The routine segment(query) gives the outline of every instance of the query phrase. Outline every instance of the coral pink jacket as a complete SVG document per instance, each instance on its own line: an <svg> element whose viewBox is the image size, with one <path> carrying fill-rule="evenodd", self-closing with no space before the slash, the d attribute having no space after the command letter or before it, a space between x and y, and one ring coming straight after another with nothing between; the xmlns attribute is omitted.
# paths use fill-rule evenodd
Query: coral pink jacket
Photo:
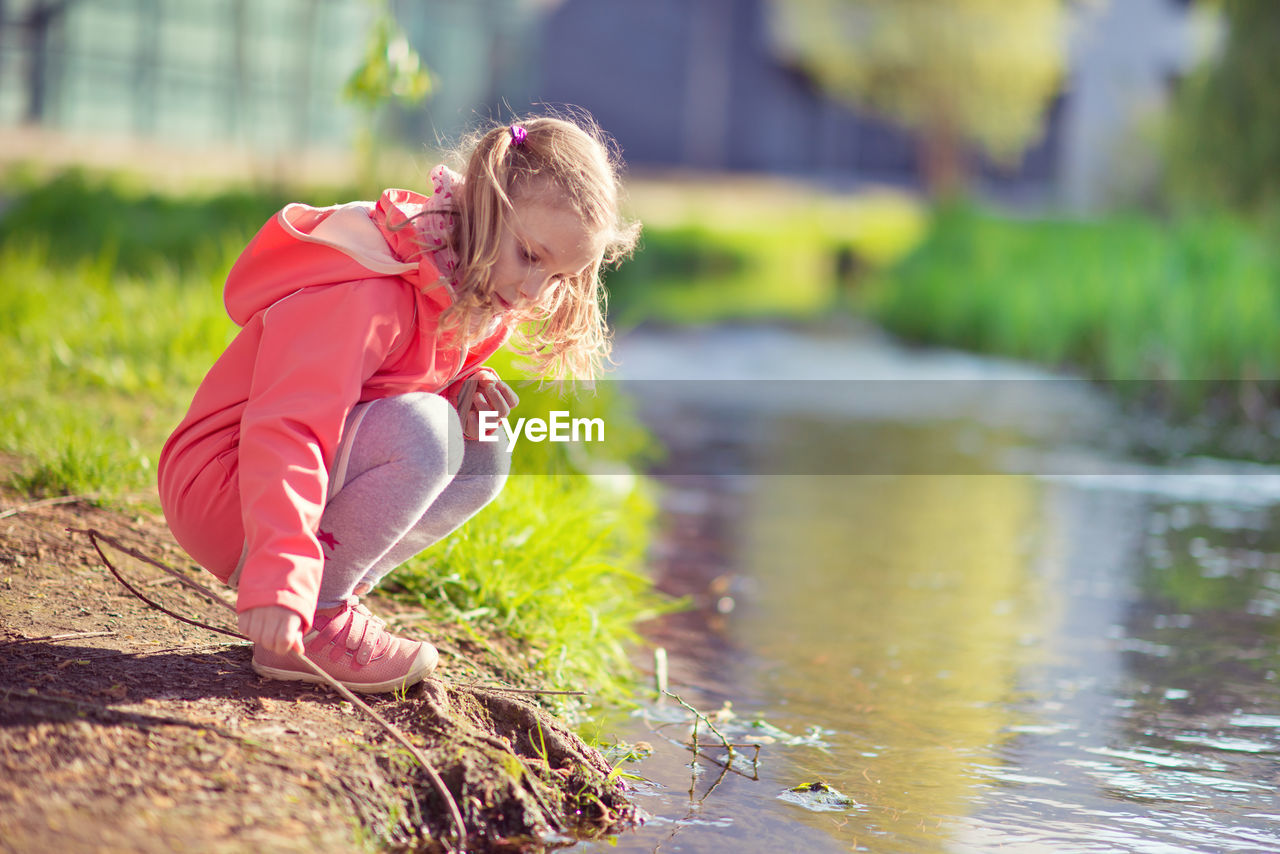
<svg viewBox="0 0 1280 854"><path fill-rule="evenodd" d="M317 533L328 490L328 476L349 413L357 403L415 391L449 394L505 341L510 330L500 324L484 342L467 350L437 328L440 315L451 303L451 290L436 267L437 253L422 252L411 218L432 201L411 191L389 190L378 201L317 209L300 203L287 206L261 229L232 268L225 286L225 305L241 330L201 383L186 416L163 448L159 465L160 496L166 518L177 540L201 565L226 582L239 567L238 610L277 604L297 612L310 627L324 561Z"/></svg>

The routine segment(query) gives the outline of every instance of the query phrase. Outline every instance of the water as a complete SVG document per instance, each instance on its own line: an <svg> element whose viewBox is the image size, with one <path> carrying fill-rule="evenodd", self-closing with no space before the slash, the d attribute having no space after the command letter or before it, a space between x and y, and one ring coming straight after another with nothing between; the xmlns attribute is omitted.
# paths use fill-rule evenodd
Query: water
<svg viewBox="0 0 1280 854"><path fill-rule="evenodd" d="M583 851L1280 851L1280 547L1280 470L1201 460L1166 469L1136 465L1118 448L1116 415L1085 387L1038 378L1023 367L953 354L912 354L864 337L821 341L770 328L642 335L621 343L622 374L644 392L644 414L674 445L664 471L664 533L654 558L668 589L691 595L697 609L653 628L653 640L670 650L673 693L715 717L719 730L740 746L731 770L715 735L698 725L706 758L691 762L689 712L671 698L608 724L604 737L654 745L650 758L621 765L638 776L636 799L654 817L640 830Z"/></svg>

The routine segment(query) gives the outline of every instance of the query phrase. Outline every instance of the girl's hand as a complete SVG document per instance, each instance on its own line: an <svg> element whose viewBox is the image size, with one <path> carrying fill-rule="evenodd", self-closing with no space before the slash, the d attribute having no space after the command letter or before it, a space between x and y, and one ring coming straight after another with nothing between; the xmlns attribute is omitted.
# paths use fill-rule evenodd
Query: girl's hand
<svg viewBox="0 0 1280 854"><path fill-rule="evenodd" d="M463 430L465 439L479 439L479 421L481 412L495 412L498 419L504 419L519 402L518 397L507 384L491 372L486 371L478 375L476 387L471 399L467 412L463 414Z"/></svg>
<svg viewBox="0 0 1280 854"><path fill-rule="evenodd" d="M283 654L291 650L303 654L302 618L295 612L282 606L274 605L249 609L239 614L238 621L240 632L255 643L274 653Z"/></svg>

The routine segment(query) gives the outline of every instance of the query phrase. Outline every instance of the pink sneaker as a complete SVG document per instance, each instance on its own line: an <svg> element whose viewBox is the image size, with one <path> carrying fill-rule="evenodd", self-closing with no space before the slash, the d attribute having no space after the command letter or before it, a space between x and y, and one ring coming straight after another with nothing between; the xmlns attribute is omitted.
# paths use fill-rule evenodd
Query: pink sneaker
<svg viewBox="0 0 1280 854"><path fill-rule="evenodd" d="M374 616L352 595L331 616L317 613L312 629L304 636L304 645L308 658L336 680L351 690L369 693L388 692L417 683L434 670L438 661L438 652L430 643L397 637L386 631L384 621ZM322 682L320 677L295 660L293 654L275 654L255 645L252 666L258 674L273 679Z"/></svg>

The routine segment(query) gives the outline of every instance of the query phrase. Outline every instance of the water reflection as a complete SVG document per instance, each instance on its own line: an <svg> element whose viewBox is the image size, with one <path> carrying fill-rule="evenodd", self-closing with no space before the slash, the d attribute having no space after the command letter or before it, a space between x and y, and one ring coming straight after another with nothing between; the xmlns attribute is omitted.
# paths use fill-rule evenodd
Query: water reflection
<svg viewBox="0 0 1280 854"><path fill-rule="evenodd" d="M945 835L939 819L964 813L975 792L970 766L990 763L1011 719L1010 707L1025 653L1031 601L1037 598L1025 570L1033 545L1035 484L1026 478L1003 476L918 476L906 477L772 477L755 492L749 513L754 521L746 544L747 572L757 580L759 594L735 635L769 663L757 673L769 695L787 700L783 727L818 721L839 731L839 749L829 754L787 756L774 771L781 779L824 779L865 806L857 833L911 842L916 849Z"/></svg>
<svg viewBox="0 0 1280 854"><path fill-rule="evenodd" d="M1072 543L1111 543L1110 556L1079 546L1069 563L1070 581L1059 586L1070 607L1066 621L1045 639L1058 653L1022 678L1029 691L1023 707L1031 719L1003 749L1002 764L1034 778L984 793L979 810L957 825L954 838L961 848L1049 846L1084 851L1274 851L1280 842L1280 803L1275 796L1280 742L1268 711L1280 709L1275 680L1275 620L1249 613L1275 595L1270 557L1254 550L1275 536L1275 512L1269 509L1171 503L1120 493L1108 494L1057 487L1046 497ZM1095 608L1108 616L1104 621L1088 614ZM1229 565L1205 557L1229 555Z"/></svg>
<svg viewBox="0 0 1280 854"><path fill-rule="evenodd" d="M582 851L1271 851L1280 849L1280 655L1280 515L1274 471L1223 466L1208 472L1214 490L1201 493L1190 476L1152 472L1109 479L1097 464L1086 478L1003 474L1007 449L1036 447L1025 431L938 417L825 418L789 412L727 414L739 439L716 450L741 473L764 460L770 471L806 471L806 475L719 475L668 479L665 546L655 556L673 589L694 596L698 609L654 630L673 655L674 689L703 709L723 711L722 725L732 738L762 745L758 773L724 773L710 760L689 766L687 717L670 703L610 724L606 735L656 744L654 756L629 768L653 781L639 785L639 799L657 818L641 831ZM820 780L853 802L819 812L787 791ZM911 471L971 474L817 475L821 470L890 472L905 459ZM702 453L677 446L670 471L680 471L680 453Z"/></svg>

